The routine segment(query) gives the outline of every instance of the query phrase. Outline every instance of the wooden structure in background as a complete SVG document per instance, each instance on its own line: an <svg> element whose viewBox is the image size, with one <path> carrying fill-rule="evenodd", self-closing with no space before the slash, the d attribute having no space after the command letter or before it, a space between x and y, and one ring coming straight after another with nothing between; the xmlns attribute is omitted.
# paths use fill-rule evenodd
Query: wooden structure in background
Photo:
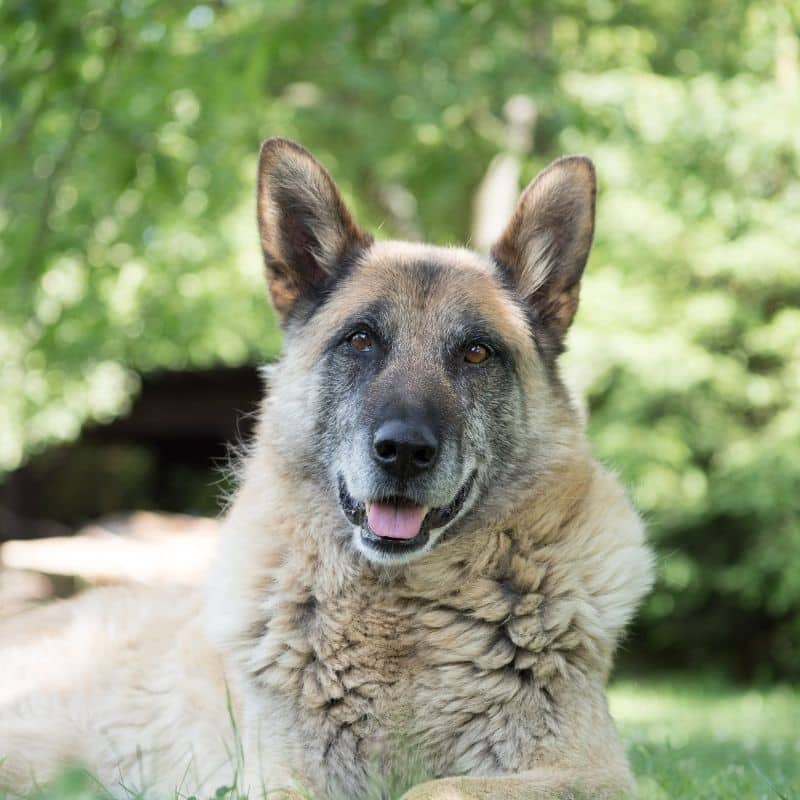
<svg viewBox="0 0 800 800"><path fill-rule="evenodd" d="M227 461L230 445L247 439L252 429L254 412L263 393L262 382L255 365L233 368L164 372L143 377L142 388L129 413L107 424L86 428L75 443L43 452L7 478L0 488L0 541L70 535L81 523L96 516L138 508L184 510L177 489L168 498L167 491L174 483L175 470L183 470L182 477L196 475L201 492L206 481L210 497L214 492L213 484L219 479L219 466ZM146 484L135 486L116 485L115 460L103 461L103 453L129 447L148 460L146 473L123 474L121 468L117 483ZM65 494L63 483L82 468L87 476ZM87 468L80 458L90 448L96 463Z"/></svg>

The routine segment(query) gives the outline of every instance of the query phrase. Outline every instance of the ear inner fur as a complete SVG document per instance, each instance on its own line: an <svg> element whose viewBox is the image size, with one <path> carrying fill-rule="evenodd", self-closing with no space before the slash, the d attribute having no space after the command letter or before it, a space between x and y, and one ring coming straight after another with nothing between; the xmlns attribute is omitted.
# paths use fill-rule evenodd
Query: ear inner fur
<svg viewBox="0 0 800 800"><path fill-rule="evenodd" d="M257 198L259 231L272 302L284 322L299 299L311 299L326 288L336 276L338 265L348 253L368 246L373 239L358 227L348 210L334 182L323 166L302 147L289 140L274 138L264 142L260 153Z"/></svg>
<svg viewBox="0 0 800 800"><path fill-rule="evenodd" d="M594 168L590 160L579 155L559 159L538 175L523 192L510 222L499 240L492 249L492 255L511 275L517 290L537 311L542 320L552 325L560 338L566 333L577 309L580 279L587 259L593 237L596 183Z"/></svg>

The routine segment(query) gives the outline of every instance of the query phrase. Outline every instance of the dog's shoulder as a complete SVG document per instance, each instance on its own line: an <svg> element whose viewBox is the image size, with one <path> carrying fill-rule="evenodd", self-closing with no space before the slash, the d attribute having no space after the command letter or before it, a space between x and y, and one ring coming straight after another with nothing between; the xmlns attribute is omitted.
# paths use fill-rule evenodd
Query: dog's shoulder
<svg viewBox="0 0 800 800"><path fill-rule="evenodd" d="M417 595L426 598L434 636L444 642L450 638L443 618L449 613L469 622L469 637L458 636L457 649L465 649L465 638L474 637L476 648L484 647L479 660L512 663L517 668L529 668L535 663L541 676L545 661L560 670L560 660L586 661L585 668L607 670L617 641L653 583L653 556L645 541L643 521L631 505L618 478L587 456L568 474L558 475L531 506L469 542L458 543L429 566L423 563L411 571L410 584ZM498 639L495 628L503 633Z"/></svg>
<svg viewBox="0 0 800 800"><path fill-rule="evenodd" d="M614 644L633 617L642 600L651 589L654 578L655 556L645 540L645 527L641 517L631 504L621 482L615 474L595 463L591 482L582 507L563 542L581 582L587 601L592 611L598 634Z"/></svg>

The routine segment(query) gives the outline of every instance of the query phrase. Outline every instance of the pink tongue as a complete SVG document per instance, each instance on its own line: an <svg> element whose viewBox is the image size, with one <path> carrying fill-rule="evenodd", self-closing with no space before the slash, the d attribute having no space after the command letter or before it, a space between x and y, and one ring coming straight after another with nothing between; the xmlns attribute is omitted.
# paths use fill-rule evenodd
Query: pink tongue
<svg viewBox="0 0 800 800"><path fill-rule="evenodd" d="M411 505L399 506L395 504L375 502L370 504L367 511L367 519L370 529L379 536L387 538L408 540L414 538L419 532L427 510L423 507Z"/></svg>

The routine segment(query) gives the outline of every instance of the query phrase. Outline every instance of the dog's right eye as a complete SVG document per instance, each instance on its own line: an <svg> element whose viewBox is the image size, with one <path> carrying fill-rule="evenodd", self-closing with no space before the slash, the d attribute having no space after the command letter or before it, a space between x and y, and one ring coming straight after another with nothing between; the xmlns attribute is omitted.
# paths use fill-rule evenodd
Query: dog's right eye
<svg viewBox="0 0 800 800"><path fill-rule="evenodd" d="M483 363L491 354L490 348L478 342L472 342L465 351L464 356L465 361L473 365L478 365Z"/></svg>
<svg viewBox="0 0 800 800"><path fill-rule="evenodd" d="M351 347L358 351L362 352L369 351L373 345L373 340L369 333L362 331L357 331L350 336L348 341Z"/></svg>

